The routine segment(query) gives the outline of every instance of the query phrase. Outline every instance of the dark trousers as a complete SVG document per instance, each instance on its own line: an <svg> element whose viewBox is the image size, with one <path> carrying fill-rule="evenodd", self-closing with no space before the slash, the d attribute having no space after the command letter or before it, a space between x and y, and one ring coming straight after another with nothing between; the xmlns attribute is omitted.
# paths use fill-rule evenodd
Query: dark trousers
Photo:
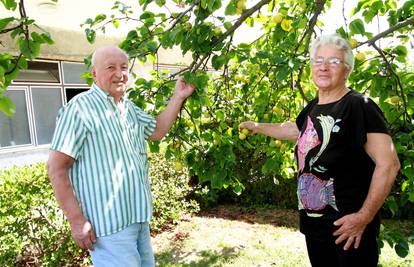
<svg viewBox="0 0 414 267"><path fill-rule="evenodd" d="M376 267L378 263L378 250L375 233L366 229L363 235L358 249L354 249L353 246L346 251L342 249L346 242L346 240L337 246L335 242L336 237L327 235L326 239L314 239L306 235L306 242L309 258L312 266L315 267L368 267Z"/></svg>

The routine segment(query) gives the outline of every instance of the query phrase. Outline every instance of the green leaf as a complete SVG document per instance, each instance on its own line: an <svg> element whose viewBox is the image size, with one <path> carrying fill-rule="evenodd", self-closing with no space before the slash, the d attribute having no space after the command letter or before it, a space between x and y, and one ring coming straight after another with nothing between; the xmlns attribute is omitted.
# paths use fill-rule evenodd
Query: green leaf
<svg viewBox="0 0 414 267"><path fill-rule="evenodd" d="M409 249L408 242L404 240L403 241L399 241L395 246L394 248L396 252L399 257L404 258L408 255L409 251Z"/></svg>
<svg viewBox="0 0 414 267"><path fill-rule="evenodd" d="M0 30L4 29L9 23L15 19L14 17L6 17L8 18L1 19L0 22Z"/></svg>
<svg viewBox="0 0 414 267"><path fill-rule="evenodd" d="M226 57L223 55L219 55L221 56L214 55L212 58L212 66L217 70L221 68L226 62Z"/></svg>
<svg viewBox="0 0 414 267"><path fill-rule="evenodd" d="M277 166L277 162L276 160L272 158L268 158L265 163L262 167L262 172L263 174L267 174L273 171L274 169L275 171L275 166Z"/></svg>
<svg viewBox="0 0 414 267"><path fill-rule="evenodd" d="M92 24L90 25L92 26L102 22L106 19L106 15L104 14L98 14L95 18Z"/></svg>
<svg viewBox="0 0 414 267"><path fill-rule="evenodd" d="M365 32L364 24L361 19L357 19L353 21L352 21L349 26L352 34L364 34Z"/></svg>
<svg viewBox="0 0 414 267"><path fill-rule="evenodd" d="M46 43L50 45L53 44L54 44L54 42L49 33L42 33L41 35L43 39Z"/></svg>
<svg viewBox="0 0 414 267"><path fill-rule="evenodd" d="M140 17L141 20L145 20L149 18L153 18L154 17L154 13L153 13L149 11L145 11Z"/></svg>
<svg viewBox="0 0 414 267"><path fill-rule="evenodd" d="M17 6L17 4L15 0L1 0L1 2L2 2L6 9L11 10L15 10Z"/></svg>
<svg viewBox="0 0 414 267"><path fill-rule="evenodd" d="M91 43L91 44L95 42L96 37L96 33L95 30L91 29L92 28L87 28L86 30L85 28L86 37L89 43Z"/></svg>
<svg viewBox="0 0 414 267"><path fill-rule="evenodd" d="M167 0L155 0L156 4L161 7L164 5L165 5L166 1Z"/></svg>
<svg viewBox="0 0 414 267"><path fill-rule="evenodd" d="M226 7L225 11L225 15L235 15L237 11L237 5L236 1L230 1L230 2Z"/></svg>
<svg viewBox="0 0 414 267"><path fill-rule="evenodd" d="M224 28L227 30L231 28L233 25L233 24L229 22L225 22L224 24Z"/></svg>
<svg viewBox="0 0 414 267"><path fill-rule="evenodd" d="M36 42L43 43L44 41L41 35L40 35L36 32L32 32L31 35L32 39Z"/></svg>
<svg viewBox="0 0 414 267"><path fill-rule="evenodd" d="M209 79L209 76L206 74L200 74L202 75L197 75L194 81L195 85L197 89L202 89L206 87Z"/></svg>
<svg viewBox="0 0 414 267"><path fill-rule="evenodd" d="M10 117L14 115L16 111L16 108L14 104L11 100L11 99L6 96L2 95L0 95L0 111L4 113L5 114Z"/></svg>
<svg viewBox="0 0 414 267"><path fill-rule="evenodd" d="M150 41L145 44L145 45L149 52L150 51L152 53L156 53L158 47L158 43L154 41Z"/></svg>

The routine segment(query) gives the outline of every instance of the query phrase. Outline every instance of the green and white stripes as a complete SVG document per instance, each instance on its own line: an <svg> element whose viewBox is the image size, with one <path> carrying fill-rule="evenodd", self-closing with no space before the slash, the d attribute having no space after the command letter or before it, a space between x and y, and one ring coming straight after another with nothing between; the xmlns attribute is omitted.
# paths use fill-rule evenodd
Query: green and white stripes
<svg viewBox="0 0 414 267"><path fill-rule="evenodd" d="M151 195L148 174L146 140L155 129L156 121L149 115L125 98L121 99L119 109L115 105L114 99L105 92L93 85L90 90L75 97L60 111L51 149L59 151L72 157L76 160L69 173L73 189L83 211L94 227L97 237L111 234L123 229L132 223L149 221L152 213Z"/></svg>

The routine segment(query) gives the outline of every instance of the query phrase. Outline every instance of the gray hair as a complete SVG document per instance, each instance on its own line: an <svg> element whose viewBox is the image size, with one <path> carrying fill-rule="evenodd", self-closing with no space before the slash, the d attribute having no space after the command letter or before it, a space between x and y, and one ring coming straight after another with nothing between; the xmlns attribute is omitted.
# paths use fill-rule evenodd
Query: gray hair
<svg viewBox="0 0 414 267"><path fill-rule="evenodd" d="M344 53L344 61L345 65L349 70L348 76L352 71L354 67L354 58L351 45L348 41L339 35L337 34L331 34L327 35L323 35L317 38L316 39L312 44L310 50L310 58L313 59L317 50L322 46L332 46L343 51Z"/></svg>

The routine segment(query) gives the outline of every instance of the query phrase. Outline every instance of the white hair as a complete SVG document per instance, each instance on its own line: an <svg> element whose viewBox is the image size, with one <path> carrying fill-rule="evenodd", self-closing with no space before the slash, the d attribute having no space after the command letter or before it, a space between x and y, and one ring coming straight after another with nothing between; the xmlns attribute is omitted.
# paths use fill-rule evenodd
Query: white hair
<svg viewBox="0 0 414 267"><path fill-rule="evenodd" d="M328 35L323 35L317 38L314 41L311 46L310 51L310 58L313 59L317 50L322 46L332 46L343 51L344 53L344 62L349 71L348 76L352 71L354 67L354 58L351 45L348 41L339 35L337 34L330 34Z"/></svg>

